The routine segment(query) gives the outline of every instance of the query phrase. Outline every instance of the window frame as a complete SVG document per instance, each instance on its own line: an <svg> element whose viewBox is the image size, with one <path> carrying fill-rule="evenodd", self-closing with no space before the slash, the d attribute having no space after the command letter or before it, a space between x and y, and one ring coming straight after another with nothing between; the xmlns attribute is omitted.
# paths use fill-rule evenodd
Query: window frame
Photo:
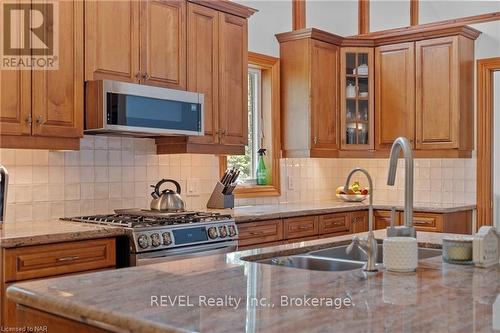
<svg viewBox="0 0 500 333"><path fill-rule="evenodd" d="M248 52L248 66L261 70L261 87L267 88L260 91L260 96L261 100L265 99L270 101L269 105L261 105L262 110L269 108L271 115L272 139L272 149L270 158L272 159L272 182L268 185L240 185L235 189L234 193L237 198L247 198L277 196L281 195L280 167L281 147L281 133L280 110L280 83L279 58L269 56L262 54L252 52ZM227 156L223 154L220 158L219 168L221 177L227 169ZM261 116L263 111L259 110Z"/></svg>

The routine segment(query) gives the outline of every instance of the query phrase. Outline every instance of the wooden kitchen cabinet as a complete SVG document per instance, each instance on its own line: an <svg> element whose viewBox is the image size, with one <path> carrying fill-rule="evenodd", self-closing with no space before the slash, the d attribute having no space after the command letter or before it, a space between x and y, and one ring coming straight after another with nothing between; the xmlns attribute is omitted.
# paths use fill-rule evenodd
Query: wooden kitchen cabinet
<svg viewBox="0 0 500 333"><path fill-rule="evenodd" d="M0 74L0 134L0 146L7 148L78 149L80 138L83 134L83 73L84 69L83 58L83 2L60 2L59 7L59 25L64 28L59 30L58 69L54 70L2 70Z"/></svg>
<svg viewBox="0 0 500 333"><path fill-rule="evenodd" d="M390 149L394 140L398 137L403 136L409 139L414 147L415 127L415 77L414 42L382 46L375 48L375 121L375 149Z"/></svg>
<svg viewBox="0 0 500 333"><path fill-rule="evenodd" d="M204 102L204 136L168 137L156 138L157 150L158 154L181 153L238 154L244 154L248 138L247 81L248 64L247 59L247 19L253 12L251 11L242 16L232 14L218 10L204 4L187 3L187 90L203 93L205 97ZM245 7L232 3L231 6Z"/></svg>
<svg viewBox="0 0 500 333"><path fill-rule="evenodd" d="M341 37L331 34L326 35L316 29L306 29L299 32L290 32L277 35L280 47L281 84L282 138L283 157L337 157L339 149L339 85L340 47Z"/></svg>
<svg viewBox="0 0 500 333"><path fill-rule="evenodd" d="M337 214L319 215L319 235L327 234L331 234L349 232L351 228L351 222L350 218L349 213L335 213Z"/></svg>
<svg viewBox="0 0 500 333"><path fill-rule="evenodd" d="M143 81L146 84L179 89L186 89L186 0L150 0L141 2L140 29L141 34L140 59L142 59L141 66L142 71L146 76Z"/></svg>
<svg viewBox="0 0 500 333"><path fill-rule="evenodd" d="M357 212L352 212L350 213L351 233L356 233L365 232L369 230L368 221L368 211L355 211Z"/></svg>
<svg viewBox="0 0 500 333"><path fill-rule="evenodd" d="M87 272L114 268L116 264L116 242L114 238L106 238L104 239L99 239L40 245L2 249L2 253L1 257L2 263L2 273L1 280L2 284L1 297L1 322L3 326L15 326L16 322L16 304L6 299L5 291L8 286L16 282L78 273L81 272Z"/></svg>
<svg viewBox="0 0 500 333"><path fill-rule="evenodd" d="M429 150L440 149L455 149L459 151L471 151L473 144L473 88L474 40L461 36L451 36L420 41L415 43L416 57L416 148Z"/></svg>
<svg viewBox="0 0 500 333"><path fill-rule="evenodd" d="M319 233L319 224L317 216L303 216L305 217L288 218L283 221L284 231L284 238L287 239L300 238L313 236L317 236Z"/></svg>
<svg viewBox="0 0 500 333"><path fill-rule="evenodd" d="M373 83L374 79L373 68L373 49L362 47L347 47L341 49L340 60L340 66L341 70L340 79L340 99L341 147L342 150L374 150L374 104Z"/></svg>
<svg viewBox="0 0 500 333"><path fill-rule="evenodd" d="M258 244L270 243L274 243L283 240L283 225L282 220L278 220L260 221L256 222L244 223L238 224L238 247L246 247Z"/></svg>
<svg viewBox="0 0 500 333"><path fill-rule="evenodd" d="M144 2L132 1L85 1L86 35L85 39L86 59L86 80L95 80L104 79L146 84L181 89L186 89L186 0L149 0Z"/></svg>
<svg viewBox="0 0 500 333"><path fill-rule="evenodd" d="M375 209L373 218L374 226L373 225L374 230L383 229L385 229L391 225L391 211L381 210L376 210ZM400 223L400 216L399 212L395 212L395 219L394 223L396 226L401 224Z"/></svg>
<svg viewBox="0 0 500 333"><path fill-rule="evenodd" d="M140 15L140 2L132 0L124 1L85 1L85 56L86 80L97 80L104 79L138 83L142 78L139 61L140 53L139 19Z"/></svg>

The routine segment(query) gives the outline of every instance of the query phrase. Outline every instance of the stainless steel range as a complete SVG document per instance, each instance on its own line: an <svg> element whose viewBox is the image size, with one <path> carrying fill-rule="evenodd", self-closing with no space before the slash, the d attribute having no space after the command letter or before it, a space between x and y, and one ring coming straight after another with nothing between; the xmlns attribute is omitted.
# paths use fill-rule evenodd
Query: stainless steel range
<svg viewBox="0 0 500 333"><path fill-rule="evenodd" d="M62 220L123 227L129 236L130 266L140 265L169 260L176 260L186 257L207 255L219 253L231 252L237 249L238 231L234 220L231 216L217 213L197 212L178 212L172 213L144 210L117 210L116 214L85 216L66 218Z"/></svg>

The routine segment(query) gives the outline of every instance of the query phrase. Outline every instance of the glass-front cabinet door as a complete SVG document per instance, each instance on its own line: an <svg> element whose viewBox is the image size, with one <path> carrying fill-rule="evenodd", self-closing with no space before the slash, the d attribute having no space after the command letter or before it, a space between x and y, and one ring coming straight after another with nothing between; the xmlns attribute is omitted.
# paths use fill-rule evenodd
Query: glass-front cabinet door
<svg viewBox="0 0 500 333"><path fill-rule="evenodd" d="M340 85L341 95L341 150L367 150L374 149L374 113L373 78L374 60L373 49L358 47L347 47L341 49L341 81Z"/></svg>

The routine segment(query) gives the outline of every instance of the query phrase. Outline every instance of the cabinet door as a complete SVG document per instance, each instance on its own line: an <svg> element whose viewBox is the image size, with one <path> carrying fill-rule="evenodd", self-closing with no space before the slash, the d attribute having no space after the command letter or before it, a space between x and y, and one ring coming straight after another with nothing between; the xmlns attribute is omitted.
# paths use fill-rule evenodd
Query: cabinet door
<svg viewBox="0 0 500 333"><path fill-rule="evenodd" d="M247 55L247 23L246 19L225 13L219 13L219 116L220 128L222 131L222 143L232 145L246 145L248 140L248 121L247 98L248 83L247 82L247 68L248 64Z"/></svg>
<svg viewBox="0 0 500 333"><path fill-rule="evenodd" d="M459 110L459 77L460 65L458 59L458 37L445 37L416 42L416 129L417 149L449 149L458 148Z"/></svg>
<svg viewBox="0 0 500 333"><path fill-rule="evenodd" d="M368 221L368 212L366 211L357 211L359 212L354 212L350 213L351 225L351 233L356 233L365 232L369 230Z"/></svg>
<svg viewBox="0 0 500 333"><path fill-rule="evenodd" d="M84 84L83 75L84 71L83 62L83 2L77 1L60 1L59 6L59 25L65 29L59 29L59 70L36 70L32 71L33 87L32 95L33 107L33 135L53 137L80 137L83 133L83 94Z"/></svg>
<svg viewBox="0 0 500 333"><path fill-rule="evenodd" d="M139 1L129 0L125 1L85 1L85 58L86 80L96 80L101 79L118 80L128 82L139 82L141 75L139 71Z"/></svg>
<svg viewBox="0 0 500 333"><path fill-rule="evenodd" d="M400 44L377 47L375 50L375 88L376 94L375 101L376 105L375 110L375 119L376 137L375 141L376 149L386 148L390 148L393 142L397 137L402 136L407 137L413 144L414 138L415 99L415 84L414 43L402 43Z"/></svg>
<svg viewBox="0 0 500 333"><path fill-rule="evenodd" d="M218 124L218 92L218 42L219 38L218 33L218 12L209 8L191 3L188 3L187 34L188 34L187 59L187 90L199 92L204 94L204 127L205 135L201 137L194 137L190 138L191 141L199 143L215 143L218 138L217 134Z"/></svg>
<svg viewBox="0 0 500 333"><path fill-rule="evenodd" d="M326 43L318 41L312 41L311 50L311 112L312 116L311 147L321 149L339 149L339 136L338 132L339 122L339 116L338 112L339 104L339 47Z"/></svg>
<svg viewBox="0 0 500 333"><path fill-rule="evenodd" d="M5 135L31 135L31 130L31 70L0 70L0 134Z"/></svg>
<svg viewBox="0 0 500 333"><path fill-rule="evenodd" d="M391 222L391 211L383 211L377 210L379 211L374 211L374 226L373 226L375 230L381 229L385 229L390 226ZM400 225L400 214L396 212L394 224L396 225Z"/></svg>
<svg viewBox="0 0 500 333"><path fill-rule="evenodd" d="M186 2L183 0L152 0L141 2L141 17L140 21L141 39L141 72L145 75L144 82L149 84L180 89L186 89Z"/></svg>

